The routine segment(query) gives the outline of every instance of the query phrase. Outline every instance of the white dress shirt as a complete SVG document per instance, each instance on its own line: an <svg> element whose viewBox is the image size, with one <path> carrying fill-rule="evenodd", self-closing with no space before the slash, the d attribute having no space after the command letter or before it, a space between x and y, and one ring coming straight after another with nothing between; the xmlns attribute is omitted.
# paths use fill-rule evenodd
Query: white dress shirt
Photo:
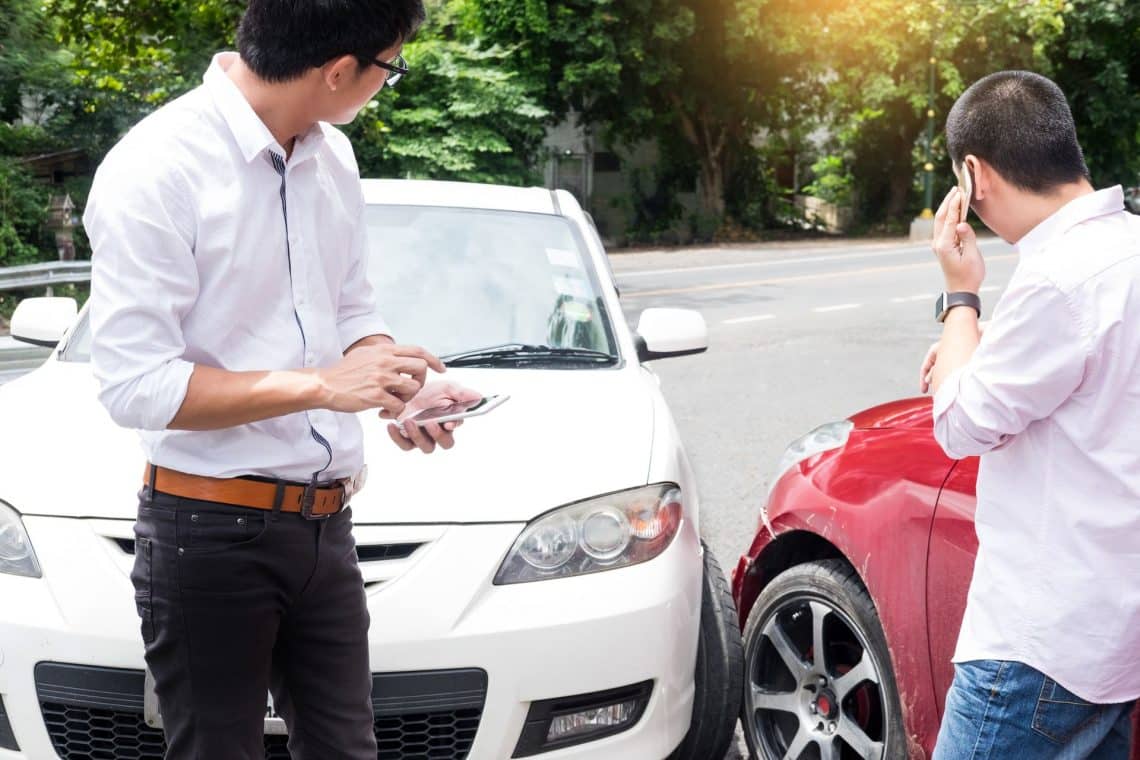
<svg viewBox="0 0 1140 760"><path fill-rule="evenodd" d="M142 120L109 153L97 172L83 220L94 250L90 307L93 370L100 387L100 399L118 425L140 430L146 456L155 464L194 474L222 477L250 474L305 482L318 473L321 480L355 475L363 466L362 431L356 416L318 409L211 432L165 430L184 400L194 363L234 371L328 367L342 358L344 349L363 337L389 332L375 312L372 288L366 280L364 206L357 165L349 142L339 131L322 122L296 141L290 159L226 73L237 54L216 55L201 86Z"/></svg>
<svg viewBox="0 0 1140 760"><path fill-rule="evenodd" d="M977 488L976 529L980 546L954 661L997 659L1018 661L1042 671L1079 696L1097 703L1117 703L1140 697L1140 218L1125 212L1120 186L1074 199L1018 241L1019 264L970 363L948 377L934 398L934 435L952 458L982 455Z"/></svg>

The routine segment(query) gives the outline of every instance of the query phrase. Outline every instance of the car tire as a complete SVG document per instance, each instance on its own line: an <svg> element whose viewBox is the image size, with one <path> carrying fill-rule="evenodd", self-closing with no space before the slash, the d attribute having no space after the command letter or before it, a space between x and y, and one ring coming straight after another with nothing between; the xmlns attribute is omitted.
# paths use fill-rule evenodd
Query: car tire
<svg viewBox="0 0 1140 760"><path fill-rule="evenodd" d="M854 570L844 560L824 560L797 565L776 576L761 592L748 617L744 633L745 652L742 719L747 746L754 757L816 757L831 758L866 757L903 760L909 755L897 686L887 644L875 605ZM823 659L816 657L816 643L822 641Z"/></svg>
<svg viewBox="0 0 1140 760"><path fill-rule="evenodd" d="M713 553L702 540L704 563L700 625L695 676L695 691L692 717L688 732L679 747L669 756L668 760L723 760L733 739L741 704L743 673L743 646L736 609L727 581Z"/></svg>

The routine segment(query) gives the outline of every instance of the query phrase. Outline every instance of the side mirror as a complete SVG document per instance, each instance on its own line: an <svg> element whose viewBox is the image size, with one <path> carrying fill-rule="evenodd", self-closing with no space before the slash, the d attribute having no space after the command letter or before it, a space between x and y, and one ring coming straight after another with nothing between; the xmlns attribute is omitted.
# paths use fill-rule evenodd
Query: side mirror
<svg viewBox="0 0 1140 760"><path fill-rule="evenodd" d="M702 315L697 311L685 309L650 308L643 311L640 317L635 337L640 361L644 362L656 359L702 353L708 349L708 332L706 323Z"/></svg>
<svg viewBox="0 0 1140 760"><path fill-rule="evenodd" d="M38 297L24 299L18 305L11 319L10 330L12 337L20 341L39 346L54 348L60 341L77 316L78 306L75 298L65 297Z"/></svg>

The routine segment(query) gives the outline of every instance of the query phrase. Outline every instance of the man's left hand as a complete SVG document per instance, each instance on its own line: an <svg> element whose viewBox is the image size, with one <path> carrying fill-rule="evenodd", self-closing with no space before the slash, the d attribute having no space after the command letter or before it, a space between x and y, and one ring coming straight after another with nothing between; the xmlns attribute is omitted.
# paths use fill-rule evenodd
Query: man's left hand
<svg viewBox="0 0 1140 760"><path fill-rule="evenodd" d="M970 224L957 222L961 217L962 204L967 202L957 186L949 192L936 213L932 246L944 273L947 292L967 292L977 294L982 286L986 272L985 263L977 245L976 236Z"/></svg>
<svg viewBox="0 0 1140 760"><path fill-rule="evenodd" d="M454 431L463 421L455 421L442 424L432 423L421 425L411 422L402 426L396 423L390 424L388 430L389 436L398 447L405 451L410 451L417 448L424 453L431 453L439 446L446 450L454 446ZM404 419L425 409L445 407L458 402L475 401L482 397L480 393L451 382L437 381L425 385L406 405L400 417ZM381 414L382 419L388 416Z"/></svg>

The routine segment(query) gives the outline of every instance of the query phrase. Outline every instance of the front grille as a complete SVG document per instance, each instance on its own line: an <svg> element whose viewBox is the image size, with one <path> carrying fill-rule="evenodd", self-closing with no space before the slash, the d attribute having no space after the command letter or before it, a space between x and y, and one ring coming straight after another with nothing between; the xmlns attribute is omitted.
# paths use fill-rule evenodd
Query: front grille
<svg viewBox="0 0 1140 760"><path fill-rule="evenodd" d="M141 710L144 676L142 671L100 668L41 662L36 668L36 683L45 725L61 760L162 760L166 748L162 731L145 724ZM486 672L475 669L373 674L374 729L378 744L378 760L464 760L471 748L480 722L487 682ZM265 757L269 760L290 760L284 735L265 736Z"/></svg>

